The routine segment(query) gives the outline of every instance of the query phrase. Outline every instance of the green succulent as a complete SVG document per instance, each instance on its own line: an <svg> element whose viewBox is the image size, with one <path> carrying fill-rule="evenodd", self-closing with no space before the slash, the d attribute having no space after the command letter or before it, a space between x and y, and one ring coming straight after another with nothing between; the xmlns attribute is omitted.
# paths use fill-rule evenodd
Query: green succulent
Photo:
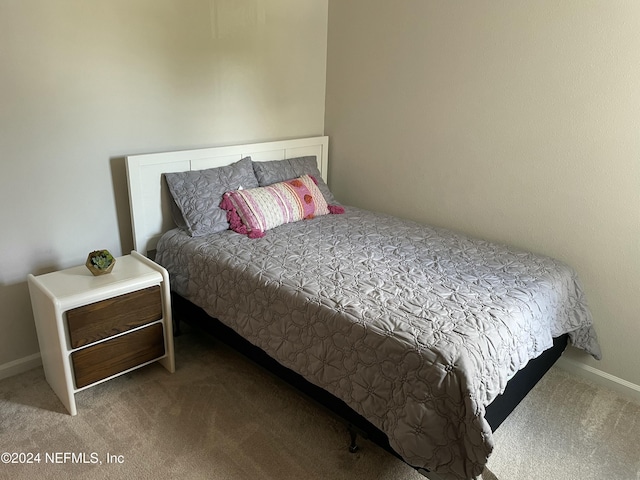
<svg viewBox="0 0 640 480"><path fill-rule="evenodd" d="M104 270L110 266L114 259L112 255L106 250L103 250L94 252L91 257L91 261L92 265L99 269Z"/></svg>

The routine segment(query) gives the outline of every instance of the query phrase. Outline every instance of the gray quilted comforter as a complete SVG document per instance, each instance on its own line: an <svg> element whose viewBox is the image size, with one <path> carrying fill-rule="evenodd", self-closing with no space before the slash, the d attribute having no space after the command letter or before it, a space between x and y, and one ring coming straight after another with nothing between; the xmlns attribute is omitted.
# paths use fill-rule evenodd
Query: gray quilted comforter
<svg viewBox="0 0 640 480"><path fill-rule="evenodd" d="M392 447L410 464L437 472L444 478L473 478L481 473L493 447L491 428L484 418L485 407L503 391L508 380L530 360L552 345L552 338L568 332L572 343L597 358L601 357L590 314L574 271L557 260L380 214L347 207L344 215L330 215L278 227L260 239L253 239L228 231L193 239L178 229L167 232L160 242L156 259L170 271L172 289L201 307L279 361L346 402L388 435Z"/></svg>

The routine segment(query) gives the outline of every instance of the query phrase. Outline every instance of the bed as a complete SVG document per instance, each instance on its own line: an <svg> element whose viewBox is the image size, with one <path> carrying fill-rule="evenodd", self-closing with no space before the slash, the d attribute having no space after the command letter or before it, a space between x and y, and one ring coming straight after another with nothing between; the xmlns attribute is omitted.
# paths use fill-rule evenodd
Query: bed
<svg viewBox="0 0 640 480"><path fill-rule="evenodd" d="M350 421L356 431L365 432L408 463L435 478L475 478L480 475L493 448L492 433L562 353L568 341L599 359L600 351L582 290L574 270L557 260L394 217L338 204L326 185L328 161L328 137L317 137L132 156L126 158L135 249L154 258L170 272L175 308L203 313L211 331L229 336L231 342ZM246 219L260 195L287 196L295 185L301 203L321 200L307 217L268 224L266 209L259 224ZM229 199L222 213L236 231L209 228L210 211ZM202 193L213 185L220 190L203 200ZM205 173L215 175L202 184ZM220 197L223 190L234 190Z"/></svg>

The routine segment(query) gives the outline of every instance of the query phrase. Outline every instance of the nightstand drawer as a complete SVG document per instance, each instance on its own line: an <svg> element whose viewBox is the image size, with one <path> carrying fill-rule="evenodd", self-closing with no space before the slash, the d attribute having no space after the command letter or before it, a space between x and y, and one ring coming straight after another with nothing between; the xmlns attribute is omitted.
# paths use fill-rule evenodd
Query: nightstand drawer
<svg viewBox="0 0 640 480"><path fill-rule="evenodd" d="M72 348L77 348L109 337L162 318L162 304L160 286L155 286L69 310L67 314L68 330Z"/></svg>
<svg viewBox="0 0 640 480"><path fill-rule="evenodd" d="M158 323L141 329L71 353L72 362L75 374L76 387L80 388L149 361L159 358L165 354L163 329L162 324Z"/></svg>

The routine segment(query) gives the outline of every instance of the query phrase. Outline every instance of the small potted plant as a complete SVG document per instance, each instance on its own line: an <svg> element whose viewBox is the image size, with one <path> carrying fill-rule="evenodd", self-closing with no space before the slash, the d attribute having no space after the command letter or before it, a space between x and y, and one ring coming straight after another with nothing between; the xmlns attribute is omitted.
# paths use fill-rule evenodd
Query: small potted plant
<svg viewBox="0 0 640 480"><path fill-rule="evenodd" d="M108 250L98 250L90 253L85 264L94 276L106 274L111 272L115 264L116 260L110 253Z"/></svg>

